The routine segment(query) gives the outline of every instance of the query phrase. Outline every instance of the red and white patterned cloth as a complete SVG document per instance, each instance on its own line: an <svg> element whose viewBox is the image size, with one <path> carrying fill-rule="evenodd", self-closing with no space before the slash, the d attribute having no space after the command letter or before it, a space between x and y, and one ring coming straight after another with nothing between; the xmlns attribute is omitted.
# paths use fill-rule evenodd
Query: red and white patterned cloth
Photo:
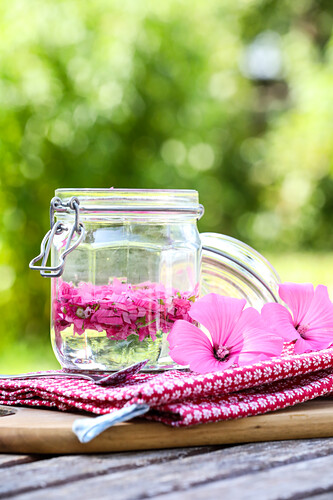
<svg viewBox="0 0 333 500"><path fill-rule="evenodd" d="M333 393L333 347L322 351L297 355L288 354L283 357L260 362L250 366L233 368L227 370L203 375L175 370L157 374L138 374L129 381L116 387L100 387L89 381L74 379L56 379L0 380L0 404L57 408L61 410L83 410L100 415L112 412L135 403L150 405L150 410L144 417L155 420L177 427L237 418L261 414L294 405L302 402Z"/></svg>

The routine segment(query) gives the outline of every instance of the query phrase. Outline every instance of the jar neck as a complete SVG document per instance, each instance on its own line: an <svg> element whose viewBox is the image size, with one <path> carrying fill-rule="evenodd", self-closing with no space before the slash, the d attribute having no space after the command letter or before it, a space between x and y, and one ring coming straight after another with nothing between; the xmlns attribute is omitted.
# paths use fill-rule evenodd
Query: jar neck
<svg viewBox="0 0 333 500"><path fill-rule="evenodd" d="M154 212L150 211L136 212L121 211L117 212L109 210L110 211L89 211L80 212L80 221L86 223L106 224L111 223L118 224L124 224L125 221L131 224L169 224L192 224L196 225L198 217L192 213L172 212ZM74 217L72 213L56 213L56 220L64 222L74 222Z"/></svg>

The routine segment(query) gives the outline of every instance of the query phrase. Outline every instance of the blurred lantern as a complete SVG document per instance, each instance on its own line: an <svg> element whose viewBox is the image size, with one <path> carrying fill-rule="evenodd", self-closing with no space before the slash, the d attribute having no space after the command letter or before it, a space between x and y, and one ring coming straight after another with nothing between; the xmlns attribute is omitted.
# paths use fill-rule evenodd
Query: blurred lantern
<svg viewBox="0 0 333 500"><path fill-rule="evenodd" d="M276 32L270 31L266 31L259 34L250 45L247 46L240 66L243 74L248 78L253 80L266 81L278 80L281 79L283 63L280 42L280 36Z"/></svg>

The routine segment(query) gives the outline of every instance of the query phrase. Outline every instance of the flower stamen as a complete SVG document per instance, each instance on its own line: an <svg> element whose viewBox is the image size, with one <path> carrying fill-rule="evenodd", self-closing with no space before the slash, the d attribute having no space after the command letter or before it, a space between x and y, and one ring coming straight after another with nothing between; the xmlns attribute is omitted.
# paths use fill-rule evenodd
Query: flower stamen
<svg viewBox="0 0 333 500"><path fill-rule="evenodd" d="M299 334L302 338L306 338L304 336L307 331L308 331L309 327L308 325L304 325L298 324L295 328Z"/></svg>
<svg viewBox="0 0 333 500"><path fill-rule="evenodd" d="M226 361L230 353L230 348L222 345L219 346L214 348L214 357L219 361Z"/></svg>

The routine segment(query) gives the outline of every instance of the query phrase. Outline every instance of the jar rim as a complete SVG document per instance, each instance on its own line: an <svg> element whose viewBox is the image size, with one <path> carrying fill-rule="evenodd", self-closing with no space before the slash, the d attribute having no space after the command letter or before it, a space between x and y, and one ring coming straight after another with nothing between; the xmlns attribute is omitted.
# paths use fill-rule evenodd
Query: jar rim
<svg viewBox="0 0 333 500"><path fill-rule="evenodd" d="M54 191L57 193L73 192L82 193L96 192L97 193L107 193L109 194L115 192L126 192L163 193L199 193L195 190L191 189L168 189L134 188L116 188L110 187L112 188L58 188Z"/></svg>
<svg viewBox="0 0 333 500"><path fill-rule="evenodd" d="M199 218L203 212L203 208L199 203L198 193L196 190L182 189L136 189L114 188L107 189L101 188L61 188L55 190L55 195L66 203L73 197L77 197L79 204L80 212L86 213L111 212L152 212L161 213L165 212L182 213L194 215Z"/></svg>

